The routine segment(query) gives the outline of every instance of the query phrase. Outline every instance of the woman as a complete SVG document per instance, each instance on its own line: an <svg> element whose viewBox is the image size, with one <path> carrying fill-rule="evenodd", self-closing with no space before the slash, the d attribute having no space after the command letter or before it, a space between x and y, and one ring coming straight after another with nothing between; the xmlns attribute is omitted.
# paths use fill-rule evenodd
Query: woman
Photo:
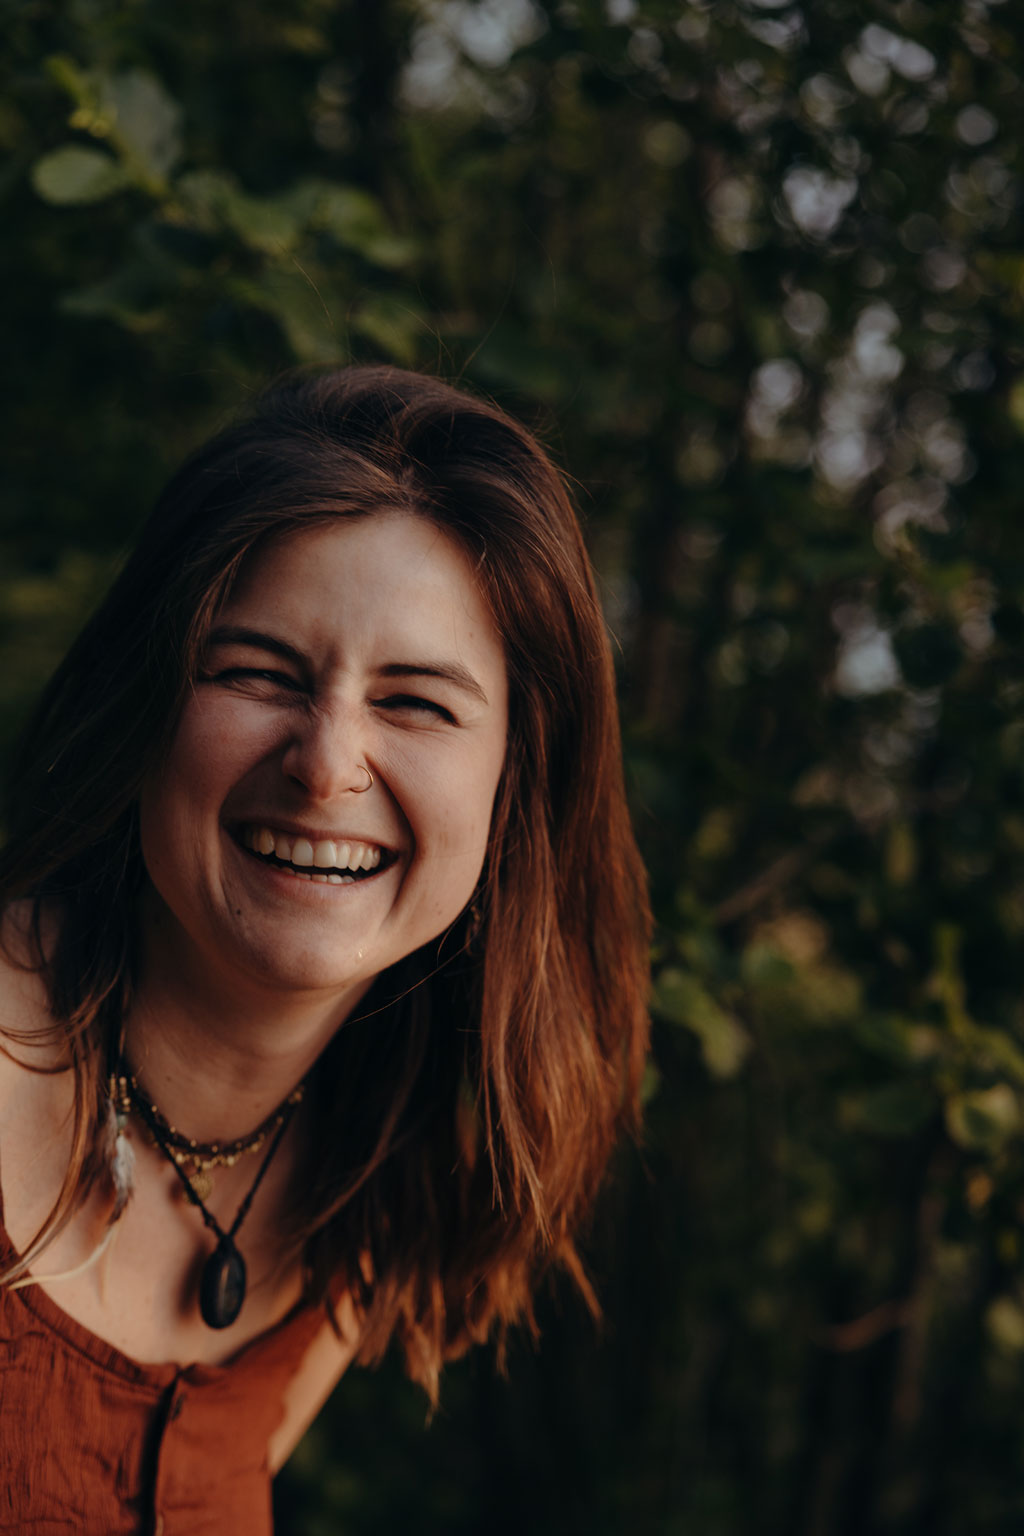
<svg viewBox="0 0 1024 1536"><path fill-rule="evenodd" d="M0 974L0 1168L4 1245L0 1260L0 1531L269 1531L268 1482L349 1362L375 1362L393 1338L433 1399L442 1362L531 1314L531 1292L550 1265L567 1267L593 1304L573 1243L620 1129L634 1125L645 1044L646 899L623 799L610 656L579 531L561 480L533 438L500 412L432 379L381 367L292 379L192 458L167 489L123 573L49 687L15 768L0 886L5 913Z"/></svg>

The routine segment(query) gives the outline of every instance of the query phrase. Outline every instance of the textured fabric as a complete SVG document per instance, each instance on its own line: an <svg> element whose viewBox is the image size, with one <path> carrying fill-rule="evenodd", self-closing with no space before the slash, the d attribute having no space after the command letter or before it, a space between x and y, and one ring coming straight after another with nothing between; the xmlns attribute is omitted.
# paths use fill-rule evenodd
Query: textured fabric
<svg viewBox="0 0 1024 1536"><path fill-rule="evenodd" d="M247 1346L225 1366L146 1365L135 1362L70 1318L37 1286L14 1292L0 1287L0 1533L9 1536L63 1536L81 1532L125 1536L269 1536L272 1526L267 1444L282 1417L282 1392L323 1321L322 1310L302 1307ZM0 1207L0 1254L5 1267L15 1256L3 1228Z"/></svg>

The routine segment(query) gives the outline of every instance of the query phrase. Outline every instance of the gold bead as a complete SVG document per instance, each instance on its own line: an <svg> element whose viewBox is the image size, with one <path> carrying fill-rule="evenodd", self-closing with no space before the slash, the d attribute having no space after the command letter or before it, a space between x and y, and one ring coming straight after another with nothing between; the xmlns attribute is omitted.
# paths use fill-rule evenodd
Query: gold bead
<svg viewBox="0 0 1024 1536"><path fill-rule="evenodd" d="M209 1172L198 1168L189 1178L190 1185L199 1200L204 1201L209 1198L213 1186L213 1182Z"/></svg>

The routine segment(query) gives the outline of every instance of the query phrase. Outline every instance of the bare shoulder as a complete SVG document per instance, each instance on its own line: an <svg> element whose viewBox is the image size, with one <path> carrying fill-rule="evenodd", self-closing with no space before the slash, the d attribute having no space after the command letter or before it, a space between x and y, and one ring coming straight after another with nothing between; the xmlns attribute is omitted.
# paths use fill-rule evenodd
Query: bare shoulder
<svg viewBox="0 0 1024 1536"><path fill-rule="evenodd" d="M30 919L26 904L18 903L0 914L0 1124L4 1120L13 1096L24 1089L29 1078L38 1078L40 1068L48 1070L60 1065L61 1048L54 1040L46 986L33 959Z"/></svg>

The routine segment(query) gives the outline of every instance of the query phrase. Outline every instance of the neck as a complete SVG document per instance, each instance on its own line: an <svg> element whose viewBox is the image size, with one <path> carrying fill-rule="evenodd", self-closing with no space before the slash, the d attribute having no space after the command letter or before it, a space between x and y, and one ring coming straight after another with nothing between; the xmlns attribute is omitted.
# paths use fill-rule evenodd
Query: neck
<svg viewBox="0 0 1024 1536"><path fill-rule="evenodd" d="M310 1072L321 1053L369 989L371 981L362 981L339 995L289 990L272 992L241 979L201 974L154 944L144 950L141 980L125 1028L125 1056L161 1113L183 1133L199 1141L232 1140L246 1135L273 1111Z"/></svg>

